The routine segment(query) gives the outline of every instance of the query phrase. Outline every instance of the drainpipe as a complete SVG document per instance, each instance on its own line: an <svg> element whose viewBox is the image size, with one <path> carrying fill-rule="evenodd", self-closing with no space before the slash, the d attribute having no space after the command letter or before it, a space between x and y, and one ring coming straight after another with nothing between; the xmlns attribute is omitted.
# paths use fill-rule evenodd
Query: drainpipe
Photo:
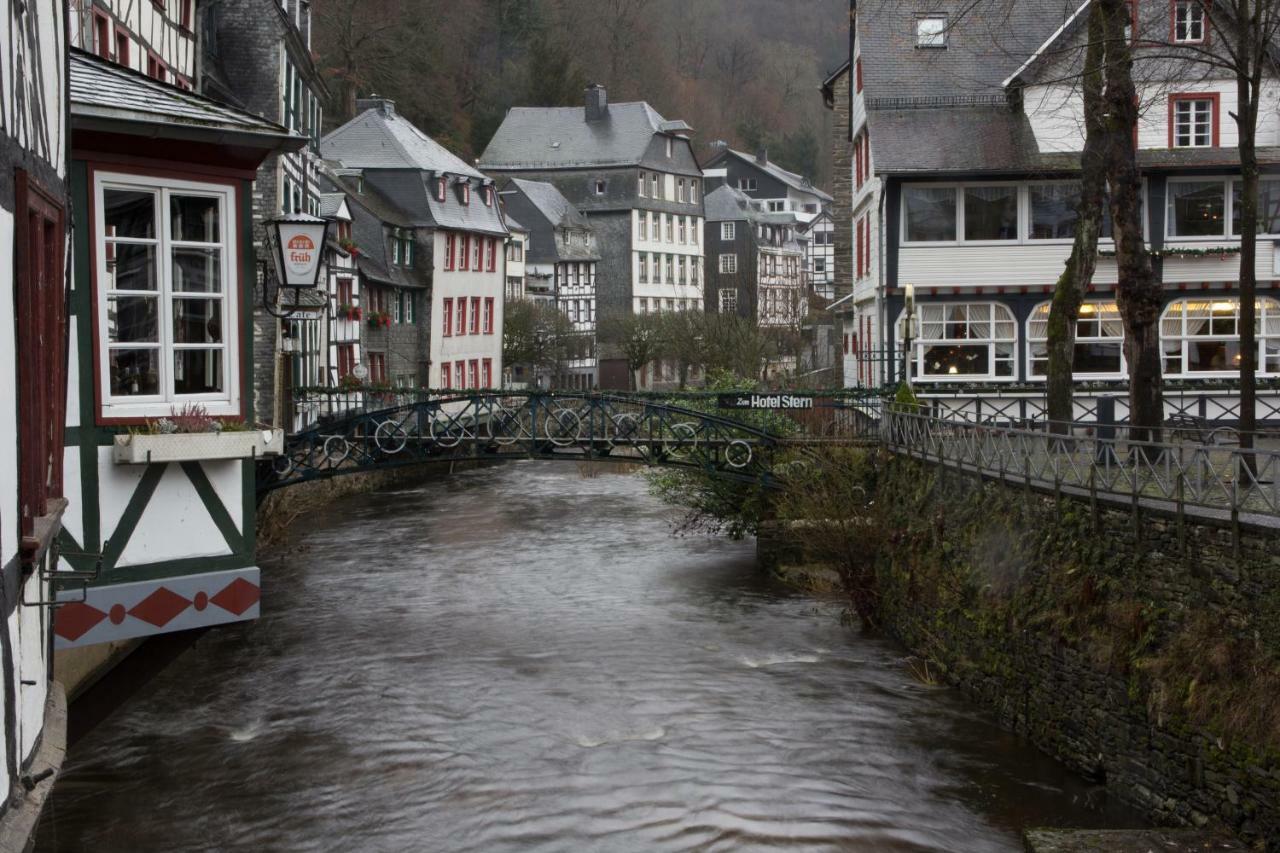
<svg viewBox="0 0 1280 853"><path fill-rule="evenodd" d="M877 227L875 236L877 244L876 261L875 310L881 320L879 331L881 339L881 348L885 355L881 360L881 384L884 385L887 379L884 366L891 362L885 349L887 340L886 330L888 308L887 301L884 297L885 243L884 236L888 226L885 221L885 208L888 201L883 180L877 179L878 209Z"/></svg>

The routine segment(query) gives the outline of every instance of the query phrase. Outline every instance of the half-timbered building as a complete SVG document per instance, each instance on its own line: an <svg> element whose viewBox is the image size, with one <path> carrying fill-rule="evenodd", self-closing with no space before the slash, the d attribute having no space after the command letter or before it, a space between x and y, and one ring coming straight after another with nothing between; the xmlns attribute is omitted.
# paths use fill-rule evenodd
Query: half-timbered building
<svg viewBox="0 0 1280 853"><path fill-rule="evenodd" d="M0 389L0 546L0 701L3 705L0 744L3 772L0 794L0 847L18 850L27 846L42 804L53 782L48 771L57 771L65 738L65 710L60 689L52 683L50 577L56 566L63 525L74 525L67 498L75 499L75 489L63 486L76 469L64 469L62 420L67 403L66 324L68 191L66 179L65 66L64 6L60 3L9 3L0 19L0 44L5 72L0 78L0 152L4 167L0 184L0 299L7 308L0 316Z"/></svg>
<svg viewBox="0 0 1280 853"><path fill-rule="evenodd" d="M55 624L56 647L63 650L256 617L260 585L255 559L255 458L279 445L279 433L258 431L250 378L253 373L252 285L259 274L253 240L253 185L262 161L273 152L304 147L308 140L252 113L208 99L168 76L150 75L98 53L72 48L69 64L74 252L70 356L73 385L66 418L65 486L70 505L64 526L65 557L72 568L98 571L85 592L64 589ZM178 18L137 33L118 21L133 44L173 23L182 34L158 60L179 69L196 37L179 1L140 4Z"/></svg>

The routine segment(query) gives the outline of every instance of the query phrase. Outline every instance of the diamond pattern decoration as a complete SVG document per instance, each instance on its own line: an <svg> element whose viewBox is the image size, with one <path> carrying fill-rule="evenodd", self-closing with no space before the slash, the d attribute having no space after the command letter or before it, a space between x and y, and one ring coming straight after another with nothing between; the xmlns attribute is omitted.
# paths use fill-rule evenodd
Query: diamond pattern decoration
<svg viewBox="0 0 1280 853"><path fill-rule="evenodd" d="M109 614L82 602L71 602L58 608L54 620L54 633L70 642L76 641L98 625Z"/></svg>
<svg viewBox="0 0 1280 853"><path fill-rule="evenodd" d="M191 601L165 587L161 586L129 610L129 615L146 622L156 627L162 627L175 618L191 605Z"/></svg>
<svg viewBox="0 0 1280 853"><path fill-rule="evenodd" d="M260 595L259 587L239 576L230 584L210 598L211 602L221 608L237 616L241 615L259 601Z"/></svg>

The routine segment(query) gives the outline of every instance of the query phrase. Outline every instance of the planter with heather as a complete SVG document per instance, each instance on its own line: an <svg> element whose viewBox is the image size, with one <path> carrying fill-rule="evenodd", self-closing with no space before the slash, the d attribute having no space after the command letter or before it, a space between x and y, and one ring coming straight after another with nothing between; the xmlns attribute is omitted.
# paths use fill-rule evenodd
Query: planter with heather
<svg viewBox="0 0 1280 853"><path fill-rule="evenodd" d="M142 464L181 461L201 461L223 459L240 459L276 455L283 451L284 430L256 430L198 433L144 434L117 435L114 440L113 459L117 464Z"/></svg>

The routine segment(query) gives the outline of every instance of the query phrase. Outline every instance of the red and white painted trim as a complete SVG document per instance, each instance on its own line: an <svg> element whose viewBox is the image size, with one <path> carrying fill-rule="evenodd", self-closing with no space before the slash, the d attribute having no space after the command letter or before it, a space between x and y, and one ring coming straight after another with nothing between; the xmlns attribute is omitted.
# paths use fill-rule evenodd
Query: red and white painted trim
<svg viewBox="0 0 1280 853"><path fill-rule="evenodd" d="M259 616L260 571L257 567L192 575L157 580L90 587L83 602L78 588L59 592L59 599L68 602L58 607L54 619L55 649L59 650L255 619Z"/></svg>

